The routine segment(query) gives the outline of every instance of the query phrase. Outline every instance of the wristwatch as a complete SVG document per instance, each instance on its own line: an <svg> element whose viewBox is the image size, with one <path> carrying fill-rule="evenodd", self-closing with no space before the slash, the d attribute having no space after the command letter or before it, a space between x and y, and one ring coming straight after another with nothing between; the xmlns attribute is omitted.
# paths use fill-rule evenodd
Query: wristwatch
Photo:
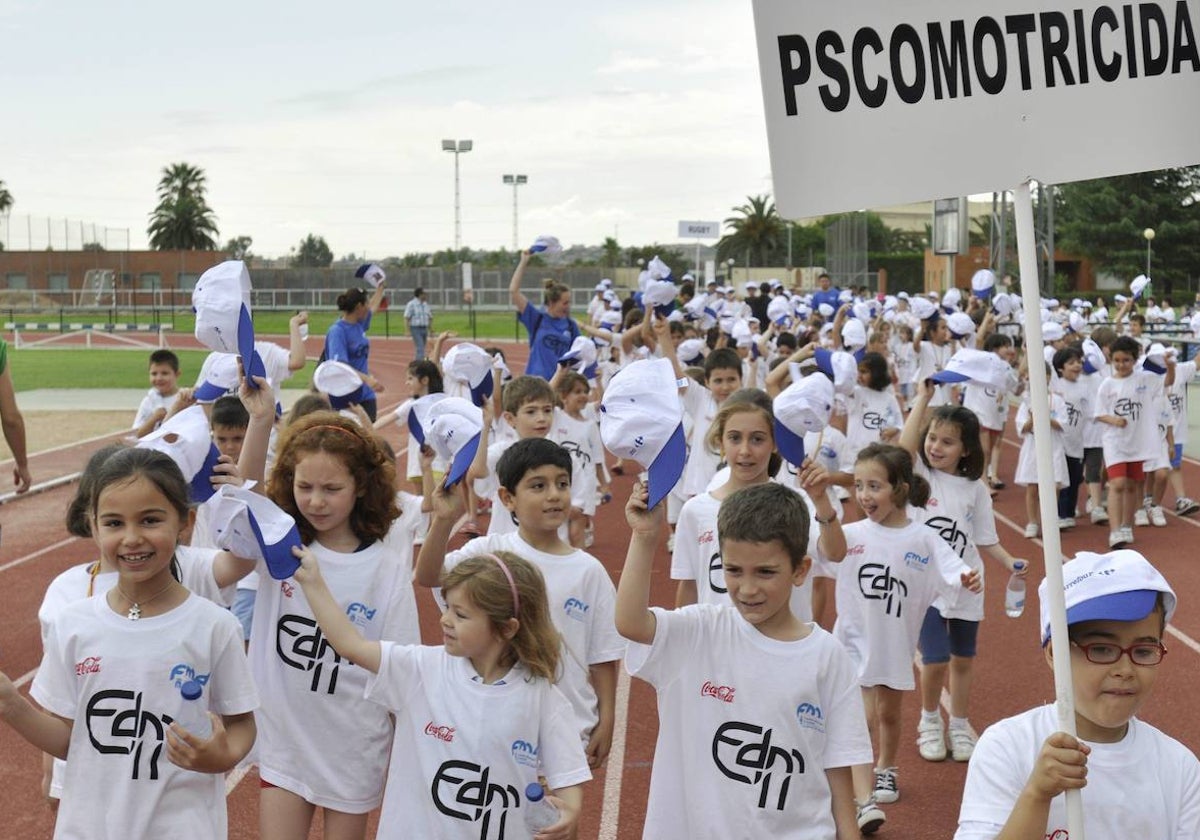
<svg viewBox="0 0 1200 840"><path fill-rule="evenodd" d="M820 525L827 525L833 522L836 518L836 514L831 514L828 518L822 519L818 514L814 513L813 517L816 522Z"/></svg>

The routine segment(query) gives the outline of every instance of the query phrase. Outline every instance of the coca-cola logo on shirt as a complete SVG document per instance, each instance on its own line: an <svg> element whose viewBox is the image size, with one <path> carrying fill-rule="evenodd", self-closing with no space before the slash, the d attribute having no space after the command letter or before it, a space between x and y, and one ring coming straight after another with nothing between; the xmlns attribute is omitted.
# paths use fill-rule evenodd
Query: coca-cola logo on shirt
<svg viewBox="0 0 1200 840"><path fill-rule="evenodd" d="M75 672L77 676L84 676L90 674L100 673L101 669L101 657L91 656L75 664Z"/></svg>
<svg viewBox="0 0 1200 840"><path fill-rule="evenodd" d="M865 551L865 544L857 544L847 547L846 556L853 556L862 555Z"/></svg>
<svg viewBox="0 0 1200 840"><path fill-rule="evenodd" d="M428 735L438 740L448 743L454 741L455 728L448 726L435 724L431 720L424 729L424 734Z"/></svg>
<svg viewBox="0 0 1200 840"><path fill-rule="evenodd" d="M294 586L286 581L281 581L281 591L284 597L292 598L294 593Z"/></svg>
<svg viewBox="0 0 1200 840"><path fill-rule="evenodd" d="M701 545L707 544L713 542L714 538L714 531L710 529L701 533L698 539L698 543Z"/></svg>
<svg viewBox="0 0 1200 840"><path fill-rule="evenodd" d="M702 686L700 691L701 697L710 697L726 703L733 703L736 690L735 687L715 684L710 681L706 681Z"/></svg>

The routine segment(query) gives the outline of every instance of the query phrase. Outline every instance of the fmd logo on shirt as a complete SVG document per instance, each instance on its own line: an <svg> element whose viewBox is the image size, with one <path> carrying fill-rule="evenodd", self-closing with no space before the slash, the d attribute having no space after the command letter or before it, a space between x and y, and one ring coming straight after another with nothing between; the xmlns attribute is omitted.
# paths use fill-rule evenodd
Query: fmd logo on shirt
<svg viewBox="0 0 1200 840"><path fill-rule="evenodd" d="M577 621L582 621L586 619L589 605L576 597L569 597L562 607L567 616Z"/></svg>
<svg viewBox="0 0 1200 840"><path fill-rule="evenodd" d="M378 608L372 608L360 602L354 602L347 607L346 614L350 621L359 627L366 628L376 614Z"/></svg>
<svg viewBox="0 0 1200 840"><path fill-rule="evenodd" d="M528 741L522 739L518 739L511 744L511 753L514 760L519 764L536 769L538 766L538 749L536 745Z"/></svg>
<svg viewBox="0 0 1200 840"><path fill-rule="evenodd" d="M176 665L171 669L169 679L177 688L190 681L196 682L202 686L206 685L210 678L210 674L197 674L191 665L185 663L181 663Z"/></svg>
<svg viewBox="0 0 1200 840"><path fill-rule="evenodd" d="M821 707L816 704L808 702L804 702L799 704L796 710L796 717L801 727L813 730L821 733L825 733L825 724Z"/></svg>
<svg viewBox="0 0 1200 840"><path fill-rule="evenodd" d="M918 553L909 551L905 554L904 561L905 565L914 569L923 570L928 567L929 560L929 556L923 556Z"/></svg>

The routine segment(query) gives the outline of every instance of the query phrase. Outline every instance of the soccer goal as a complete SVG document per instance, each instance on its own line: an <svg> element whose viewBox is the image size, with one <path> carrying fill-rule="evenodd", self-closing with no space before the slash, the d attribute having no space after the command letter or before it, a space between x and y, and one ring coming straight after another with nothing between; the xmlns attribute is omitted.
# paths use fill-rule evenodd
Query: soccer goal
<svg viewBox="0 0 1200 840"><path fill-rule="evenodd" d="M81 306L92 307L110 306L114 304L114 288L115 272L110 269L91 269L86 272L80 300Z"/></svg>

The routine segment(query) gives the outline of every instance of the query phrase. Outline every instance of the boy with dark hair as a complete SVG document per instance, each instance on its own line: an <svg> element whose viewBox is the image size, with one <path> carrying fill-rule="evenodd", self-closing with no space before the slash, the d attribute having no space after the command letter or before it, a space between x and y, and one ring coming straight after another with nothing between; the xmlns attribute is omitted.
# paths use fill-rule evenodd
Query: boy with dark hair
<svg viewBox="0 0 1200 840"><path fill-rule="evenodd" d="M955 840L1007 840L1011 838L1067 838L1064 790L1082 788L1084 824L1088 840L1128 840L1132 838L1200 838L1200 762L1187 747L1134 716L1152 692L1165 651L1161 638L1176 607L1176 596L1162 575L1138 552L1123 550L1102 554L1082 552L1063 567L1077 738L1059 731L1055 704L1048 704L993 724L980 737L968 770ZM1042 642L1047 663L1053 666L1045 580L1040 586Z"/></svg>
<svg viewBox="0 0 1200 840"><path fill-rule="evenodd" d="M734 492L723 502L718 519L718 538L731 605L693 604L673 611L649 606L651 568L664 516L661 504L647 511L647 488L638 482L626 507L626 518L633 531L617 597L617 629L631 643L625 657L628 671L651 684L658 691L659 727L643 837L755 836L783 838L850 837L878 828L883 819L880 811L866 824L856 818L850 766L873 761L855 669L843 647L818 625L801 622L790 610L791 589L802 584L812 561L805 553L810 522L807 507L795 492L771 481Z"/></svg>
<svg viewBox="0 0 1200 840"><path fill-rule="evenodd" d="M149 375L150 389L140 404L132 426L136 437L141 438L155 430L167 416L180 390L178 383L180 372L180 366L178 358L174 352L164 349L152 351L149 358Z"/></svg>
<svg viewBox="0 0 1200 840"><path fill-rule="evenodd" d="M614 623L615 590L608 573L597 558L566 543L559 534L571 508L571 454L557 444L537 436L512 443L499 459L495 469L499 483L497 513L505 509L517 523L515 531L491 534L471 540L459 550L447 554L446 547L454 525L463 510L460 494L439 487L432 495L432 520L417 560L415 579L420 586L437 587L443 573L464 559L490 553L511 552L537 565L545 579L551 616L564 644L563 671L557 685L572 705L591 768L601 766L611 746L615 713L616 667L625 649Z"/></svg>

